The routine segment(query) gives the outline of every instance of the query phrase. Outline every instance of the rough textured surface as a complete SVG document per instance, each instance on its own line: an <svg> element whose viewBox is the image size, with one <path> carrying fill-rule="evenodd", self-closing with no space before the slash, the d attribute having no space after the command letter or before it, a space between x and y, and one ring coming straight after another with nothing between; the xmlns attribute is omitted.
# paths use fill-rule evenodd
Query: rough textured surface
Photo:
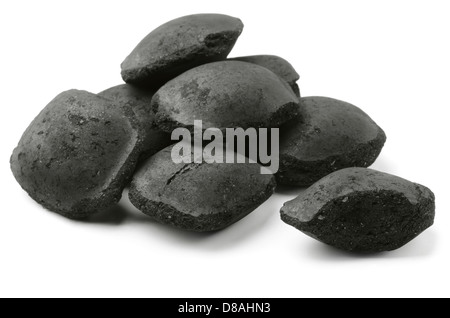
<svg viewBox="0 0 450 318"><path fill-rule="evenodd" d="M257 55L253 56L248 56L233 58L228 60L234 60L246 62L256 64L264 67L270 70L288 83L291 87L298 97L300 97L300 91L297 82L300 78L299 74L296 71L292 65L286 60L278 56L270 55Z"/></svg>
<svg viewBox="0 0 450 318"><path fill-rule="evenodd" d="M51 210L70 218L83 218L102 209L105 209L119 201L124 187L133 173L140 150L140 142L137 126L132 114L126 114L118 107L108 100L84 91L72 90L60 94L43 109L26 130L11 157L11 168L15 177L24 190L36 201Z"/></svg>
<svg viewBox="0 0 450 318"><path fill-rule="evenodd" d="M386 140L386 136L383 130L365 113L360 109L346 102L324 97L306 97L301 99L301 104L299 115L280 129L280 167L277 177L278 183L287 185L308 186L332 172L346 167L368 167L375 161L382 149Z"/></svg>
<svg viewBox="0 0 450 318"><path fill-rule="evenodd" d="M178 127L185 127L191 130L193 129L194 120L203 120L203 129L212 128L230 128L241 127L245 129L249 127L276 127L294 117L298 111L298 99L286 83L268 69L254 64L237 61L224 61L207 64L190 70L169 82L159 89L152 101L152 107L156 115L156 123L160 129L169 132Z"/></svg>
<svg viewBox="0 0 450 318"><path fill-rule="evenodd" d="M241 20L229 16L218 14L197 14L179 18L168 22L160 26L145 37L122 63L122 76L125 82L140 84L162 84L189 69L199 65L224 59L232 49L243 28Z"/></svg>
<svg viewBox="0 0 450 318"><path fill-rule="evenodd" d="M171 156L172 145L152 157L142 166L133 179L129 194L131 202L139 209L159 222L187 230L200 232L220 230L241 219L254 210L271 196L275 187L275 178L271 175L261 175L259 164L205 164L207 163L177 164L173 163Z"/></svg>
<svg viewBox="0 0 450 318"><path fill-rule="evenodd" d="M282 220L310 236L325 243L341 249L357 252L378 252L395 250L406 244L432 225L434 221L435 211L435 201L434 194L426 187L395 176L369 169L361 168L348 168L333 173L320 180L295 199L286 203L281 210L281 216Z"/></svg>
<svg viewBox="0 0 450 318"><path fill-rule="evenodd" d="M127 109L127 111L131 111L134 113L140 128L140 138L143 142L142 147L142 153L140 159L144 160L159 151L172 144L171 138L170 134L152 128L154 119L154 115L151 109L151 102L154 92L137 88L128 84L123 84L108 89L98 94L100 96L115 101L118 105Z"/></svg>

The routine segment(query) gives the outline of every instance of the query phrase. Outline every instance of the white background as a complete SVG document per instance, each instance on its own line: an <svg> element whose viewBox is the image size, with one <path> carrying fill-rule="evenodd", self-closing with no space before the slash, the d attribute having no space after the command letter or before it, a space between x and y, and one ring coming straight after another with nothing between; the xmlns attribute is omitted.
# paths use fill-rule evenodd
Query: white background
<svg viewBox="0 0 450 318"><path fill-rule="evenodd" d="M372 297L450 296L450 221L448 151L450 64L450 9L448 1L233 1L78 1L2 1L0 5L1 121L1 143L0 296L60 296L209 297ZM386 131L388 139L382 154L373 167L425 185L434 190L437 200L436 225L399 251L371 256L352 256L322 245L282 222L279 217L279 209L285 201L295 197L300 189L283 189L253 213L240 222L221 232L212 234L192 234L158 225L132 207L124 197L117 209L99 215L88 223L71 221L45 210L31 200L15 181L9 169L9 157L26 127L44 106L61 91L74 88L96 92L121 83L120 63L141 39L154 28L167 21L180 16L205 12L225 13L242 19L246 27L230 56L261 54L277 54L291 61L301 75L300 85L303 96L322 95L345 100L362 108Z"/></svg>

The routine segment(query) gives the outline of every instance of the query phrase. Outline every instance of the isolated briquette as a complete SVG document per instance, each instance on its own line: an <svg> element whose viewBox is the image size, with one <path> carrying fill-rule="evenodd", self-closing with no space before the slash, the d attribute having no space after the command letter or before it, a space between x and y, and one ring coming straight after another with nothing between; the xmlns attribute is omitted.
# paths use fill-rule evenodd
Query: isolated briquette
<svg viewBox="0 0 450 318"><path fill-rule="evenodd" d="M433 224L435 215L435 198L433 193L427 188L423 186L392 175L369 169L361 168L348 168L330 174L313 185L295 199L284 204L281 213L282 220L310 236L322 242L341 249L356 252L379 252L395 250L403 246L419 235Z"/></svg>
<svg viewBox="0 0 450 318"><path fill-rule="evenodd" d="M243 25L240 19L220 14L196 14L183 17L167 22L153 31L144 38L124 61L121 65L123 80L128 83L142 84L146 85L161 84L196 66L225 59L232 49L243 29Z"/></svg>
<svg viewBox="0 0 450 318"><path fill-rule="evenodd" d="M221 61L200 66L190 70L167 83L157 91L152 100L152 107L156 115L155 121L160 129L169 132L178 127L182 127L193 130L194 120L203 120L203 129L212 128L226 129L224 128L277 127L295 116L298 112L298 99L288 85L271 71L264 67L254 64L238 61Z"/></svg>
<svg viewBox="0 0 450 318"><path fill-rule="evenodd" d="M17 181L34 200L50 210L70 218L83 218L101 210L106 209L119 201L124 187L129 182L135 167L141 147L137 125L133 113L127 113L110 101L91 93L77 90L71 90L62 93L49 103L32 122L24 133L11 158L11 169Z"/></svg>
<svg viewBox="0 0 450 318"><path fill-rule="evenodd" d="M142 142L142 153L139 160L144 160L159 151L173 143L169 134L153 128L154 114L151 110L151 102L154 92L138 88L128 84L123 84L108 89L98 94L100 96L111 100L117 103L119 106L124 107L134 112L136 118L139 125Z"/></svg>
<svg viewBox="0 0 450 318"><path fill-rule="evenodd" d="M300 78L299 74L297 72L291 64L286 60L278 56L270 55L255 55L253 56L248 56L233 58L228 60L236 60L256 64L264 67L270 70L288 83L291 87L297 96L300 97L300 91L297 82Z"/></svg>
<svg viewBox="0 0 450 318"><path fill-rule="evenodd" d="M185 230L200 232L220 230L236 222L253 211L273 194L275 187L275 178L271 175L260 174L260 165L249 163L242 164L208 163L204 162L209 158L203 157L202 163L195 163L192 153L192 163L174 163L171 157L172 145L151 157L139 170L133 178L129 193L129 197L134 206L160 223L167 224Z"/></svg>
<svg viewBox="0 0 450 318"><path fill-rule="evenodd" d="M277 174L277 180L279 184L299 186L308 186L332 172L346 167L368 167L374 162L380 153L386 140L386 136L384 132L367 114L357 107L348 103L327 97L305 97L300 100L299 115L280 128L280 168Z"/></svg>

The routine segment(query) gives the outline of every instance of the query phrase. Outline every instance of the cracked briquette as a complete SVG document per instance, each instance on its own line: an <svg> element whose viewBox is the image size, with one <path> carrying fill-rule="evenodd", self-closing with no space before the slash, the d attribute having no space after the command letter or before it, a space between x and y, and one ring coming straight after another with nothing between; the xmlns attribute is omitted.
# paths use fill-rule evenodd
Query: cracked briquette
<svg viewBox="0 0 450 318"><path fill-rule="evenodd" d="M123 189L132 177L141 148L137 123L133 113L120 108L110 101L96 95L84 91L70 90L59 95L47 105L28 127L11 156L11 169L17 181L34 200L50 210L70 218L83 218L107 208L118 202L121 197Z"/></svg>
<svg viewBox="0 0 450 318"><path fill-rule="evenodd" d="M189 231L203 232L220 230L238 221L253 211L273 194L275 187L275 178L271 175L261 175L259 164L207 164L204 160L200 163L185 163L175 164L171 157L172 145L148 159L134 176L130 188L129 197L134 206L158 222Z"/></svg>
<svg viewBox="0 0 450 318"><path fill-rule="evenodd" d="M282 80L270 70L259 65L238 61L222 61L200 66L188 71L164 85L154 96L152 100L152 108L156 115L155 122L160 129L169 132L178 127L185 127L191 130L193 129L194 120L202 120L203 129L216 128L223 130L226 128L277 127L296 116L298 112L298 99L286 82Z"/></svg>
<svg viewBox="0 0 450 318"><path fill-rule="evenodd" d="M125 82L143 86L157 87L180 74L194 67L204 64L225 59L234 46L243 29L243 25L240 19L220 14L196 14L179 18L168 22L160 26L147 35L136 47L124 61L121 65L123 78Z"/></svg>
<svg viewBox="0 0 450 318"><path fill-rule="evenodd" d="M285 203L281 211L281 217L283 221L310 236L324 243L344 250L361 253L371 253L395 250L403 246L418 236L434 223L435 211L435 198L433 193L426 187L386 173L364 168L347 168L333 173L318 181L299 196L293 200Z"/></svg>
<svg viewBox="0 0 450 318"><path fill-rule="evenodd" d="M298 186L309 186L323 177L337 170L349 167L367 167L373 164L379 155L386 140L386 136L384 132L367 114L357 107L348 103L327 97L305 97L300 99L299 115L280 128L280 167L276 177L279 184Z"/></svg>

